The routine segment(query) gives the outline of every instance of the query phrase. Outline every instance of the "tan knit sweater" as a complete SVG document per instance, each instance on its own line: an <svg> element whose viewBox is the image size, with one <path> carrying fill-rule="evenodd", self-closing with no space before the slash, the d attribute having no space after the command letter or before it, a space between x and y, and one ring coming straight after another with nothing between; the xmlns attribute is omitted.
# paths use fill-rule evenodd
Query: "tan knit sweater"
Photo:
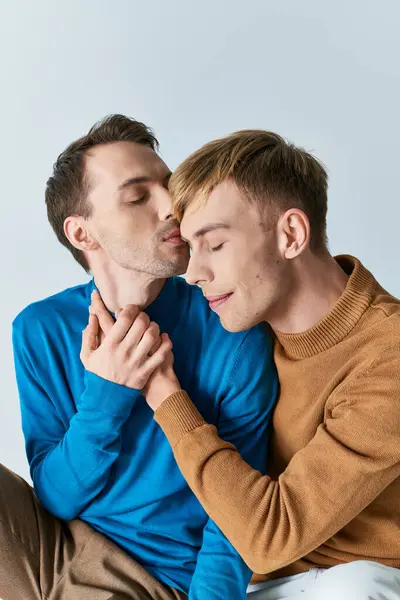
<svg viewBox="0 0 400 600"><path fill-rule="evenodd" d="M214 426L207 425L185 392L179 392L168 398L156 412L155 417L170 441L179 467L204 508L254 571L265 575L257 580L299 573L316 566L325 567L360 559L373 560L400 568L400 301L386 293L359 261L351 257L338 257L338 262L350 276L345 291L330 313L314 327L300 334L276 334L275 357L281 388L279 400L275 410L268 476L264 476L250 467L231 444L220 439Z"/></svg>

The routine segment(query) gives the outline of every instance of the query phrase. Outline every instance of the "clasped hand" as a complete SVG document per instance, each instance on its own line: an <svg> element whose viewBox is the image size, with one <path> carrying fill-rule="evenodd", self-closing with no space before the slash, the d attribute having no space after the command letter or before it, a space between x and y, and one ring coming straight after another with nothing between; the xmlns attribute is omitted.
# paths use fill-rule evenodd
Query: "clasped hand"
<svg viewBox="0 0 400 600"><path fill-rule="evenodd" d="M107 310L98 292L93 291L88 324L82 334L82 345L80 357L85 369L105 379L124 386L141 391L150 407L155 411L167 397L181 389L173 367L174 359L171 340L166 332L161 334L158 325L150 320L147 314L134 305L128 305L117 312L115 320Z"/></svg>

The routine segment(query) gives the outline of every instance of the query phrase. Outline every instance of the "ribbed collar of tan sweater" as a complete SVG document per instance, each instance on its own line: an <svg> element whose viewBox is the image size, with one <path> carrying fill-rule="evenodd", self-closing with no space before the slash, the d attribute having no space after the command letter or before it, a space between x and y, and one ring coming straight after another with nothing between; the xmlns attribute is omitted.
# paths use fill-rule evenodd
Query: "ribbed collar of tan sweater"
<svg viewBox="0 0 400 600"><path fill-rule="evenodd" d="M285 334L278 331L274 332L276 337L288 355L300 359L310 357L327 350L342 341L354 328L371 303L377 283L370 272L355 257L343 255L335 258L339 265L349 276L345 291L326 316L313 327L303 332L296 334Z"/></svg>

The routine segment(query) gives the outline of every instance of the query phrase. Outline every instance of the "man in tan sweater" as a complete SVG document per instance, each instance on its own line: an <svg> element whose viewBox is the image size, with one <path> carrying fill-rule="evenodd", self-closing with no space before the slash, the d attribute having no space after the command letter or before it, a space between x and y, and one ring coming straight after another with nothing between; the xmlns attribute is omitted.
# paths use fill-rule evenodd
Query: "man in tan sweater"
<svg viewBox="0 0 400 600"><path fill-rule="evenodd" d="M181 219L181 234L190 244L192 252L187 279L201 288L226 329L238 332L266 320L275 333L275 359L280 380L280 397L274 414L271 456L267 477L248 466L233 445L219 438L215 427L206 423L180 385L174 373L172 355L153 375L144 393L171 445L180 469L203 506L256 574L249 596L253 600L303 599L368 600L400 599L400 302L385 291L356 257L331 257L326 243L327 173L315 158L272 133L248 130L211 143L193 154L176 171L170 183L177 217Z"/></svg>

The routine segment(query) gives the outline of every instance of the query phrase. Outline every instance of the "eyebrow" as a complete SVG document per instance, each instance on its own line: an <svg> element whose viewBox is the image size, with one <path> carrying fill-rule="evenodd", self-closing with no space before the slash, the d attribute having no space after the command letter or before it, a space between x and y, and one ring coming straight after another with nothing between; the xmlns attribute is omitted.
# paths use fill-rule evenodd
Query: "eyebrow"
<svg viewBox="0 0 400 600"><path fill-rule="evenodd" d="M141 177L136 177L130 178L126 180L121 184L119 186L117 191L121 191L129 187L140 184L147 183L148 183L154 180L153 179L147 176L139 176ZM167 185L172 175L172 171L166 174L166 175L163 179L163 185Z"/></svg>
<svg viewBox="0 0 400 600"><path fill-rule="evenodd" d="M202 237L208 233L219 229L230 230L231 226L225 223L216 223L214 224L210 224L203 227L197 231L193 234L193 237L196 238ZM185 240L182 236L183 241L187 241L189 240Z"/></svg>

